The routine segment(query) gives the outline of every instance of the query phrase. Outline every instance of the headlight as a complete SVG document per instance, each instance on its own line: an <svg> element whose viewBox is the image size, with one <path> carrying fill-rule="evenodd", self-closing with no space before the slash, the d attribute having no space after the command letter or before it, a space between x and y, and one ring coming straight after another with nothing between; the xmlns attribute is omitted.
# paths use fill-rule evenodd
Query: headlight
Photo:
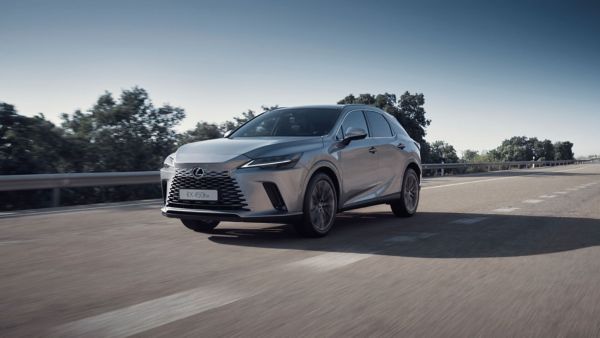
<svg viewBox="0 0 600 338"><path fill-rule="evenodd" d="M239 168L251 168L258 167L266 169L282 169L293 168L299 160L302 154L302 153L280 156L265 157L254 159L244 164Z"/></svg>
<svg viewBox="0 0 600 338"><path fill-rule="evenodd" d="M163 169L169 169L174 167L175 152L166 158L163 163Z"/></svg>

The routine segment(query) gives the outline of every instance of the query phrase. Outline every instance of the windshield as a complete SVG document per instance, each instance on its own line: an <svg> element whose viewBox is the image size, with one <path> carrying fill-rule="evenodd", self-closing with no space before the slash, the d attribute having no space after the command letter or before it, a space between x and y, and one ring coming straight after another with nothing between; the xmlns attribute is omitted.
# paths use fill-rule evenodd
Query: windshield
<svg viewBox="0 0 600 338"><path fill-rule="evenodd" d="M340 108L291 108L289 109L279 109L263 113L247 123L234 132L230 137L271 137L294 136L320 136L329 134L339 116L340 112Z"/></svg>

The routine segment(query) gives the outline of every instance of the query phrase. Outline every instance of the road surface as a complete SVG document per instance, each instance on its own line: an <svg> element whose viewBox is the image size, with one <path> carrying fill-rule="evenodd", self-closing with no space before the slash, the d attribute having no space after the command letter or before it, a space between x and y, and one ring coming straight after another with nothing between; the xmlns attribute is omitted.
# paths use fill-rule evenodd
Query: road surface
<svg viewBox="0 0 600 338"><path fill-rule="evenodd" d="M161 217L157 201L150 201L0 214L0 336L52 336L73 337L120 336L197 337L220 336L260 337L307 336L400 336L433 337L518 336L523 337L600 336L600 166L592 164L428 179L424 180L418 215L408 219L393 218L386 205L339 214L334 232L322 239L299 239L289 226L269 224L222 223L212 235L189 232L177 220Z"/></svg>

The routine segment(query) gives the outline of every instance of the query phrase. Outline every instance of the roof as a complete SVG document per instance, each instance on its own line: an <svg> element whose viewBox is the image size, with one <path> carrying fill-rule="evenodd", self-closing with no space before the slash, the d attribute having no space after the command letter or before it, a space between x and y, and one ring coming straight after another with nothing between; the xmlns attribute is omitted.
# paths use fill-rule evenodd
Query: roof
<svg viewBox="0 0 600 338"><path fill-rule="evenodd" d="M380 109L374 106L363 104L337 104L335 105L305 105L301 106L285 107L279 107L276 109L299 109L310 108L331 109L339 109L343 110L347 108L363 107L373 109Z"/></svg>

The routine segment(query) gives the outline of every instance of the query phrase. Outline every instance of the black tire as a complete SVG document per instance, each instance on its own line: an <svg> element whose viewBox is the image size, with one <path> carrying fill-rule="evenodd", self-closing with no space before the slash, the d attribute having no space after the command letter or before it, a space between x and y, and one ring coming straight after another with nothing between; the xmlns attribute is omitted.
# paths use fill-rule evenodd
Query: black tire
<svg viewBox="0 0 600 338"><path fill-rule="evenodd" d="M419 201L420 192L419 177L413 168L408 168L404 175L402 187L401 196L398 200L392 201L390 204L392 211L396 217L411 217L416 213Z"/></svg>
<svg viewBox="0 0 600 338"><path fill-rule="evenodd" d="M213 220L193 220L181 219L181 221L185 227L186 227L194 231L204 233L209 233L213 231L215 227L219 224L219 221Z"/></svg>
<svg viewBox="0 0 600 338"><path fill-rule="evenodd" d="M333 182L329 176L323 173L318 173L310 179L304 195L302 220L295 224L296 231L300 234L307 237L323 237L330 231L335 221L335 217L337 212L337 194Z"/></svg>

